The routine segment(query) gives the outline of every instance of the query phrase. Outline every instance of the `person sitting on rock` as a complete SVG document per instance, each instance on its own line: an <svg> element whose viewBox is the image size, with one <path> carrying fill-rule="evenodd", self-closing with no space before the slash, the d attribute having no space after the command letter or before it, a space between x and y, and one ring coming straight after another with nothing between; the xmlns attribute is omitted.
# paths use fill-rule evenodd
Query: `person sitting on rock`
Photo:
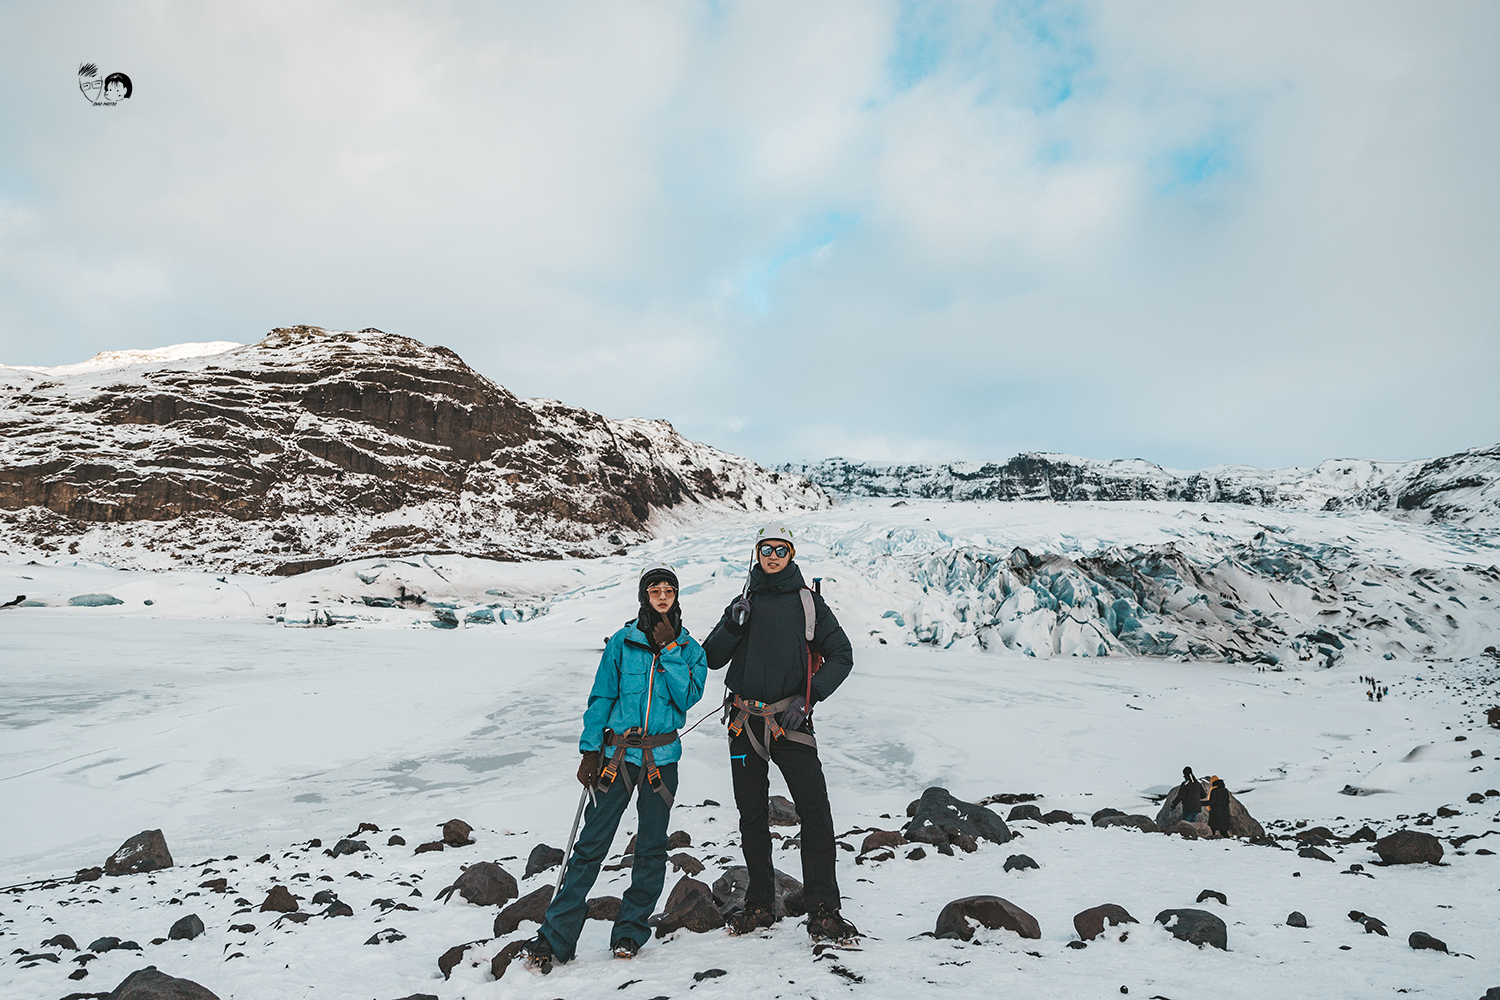
<svg viewBox="0 0 1500 1000"><path fill-rule="evenodd" d="M849 940L859 935L856 927L841 917L833 820L811 718L813 706L828 699L853 669L852 645L822 597L807 588L796 562L792 535L785 525L773 522L757 531L752 568L745 592L731 603L705 642L710 670L728 665L726 711L734 795L740 816L741 842L749 879L744 908L730 918L731 933L744 934L775 923L775 883L768 815L769 764L774 761L787 784L801 821L800 848L809 934L816 939Z"/></svg>
<svg viewBox="0 0 1500 1000"><path fill-rule="evenodd" d="M647 567L638 580L639 614L608 639L588 700L580 743L579 782L598 794L584 811L584 822L560 888L549 905L537 937L525 946L528 963L546 973L555 961L570 961L587 915L587 897L634 792L639 789L637 805L639 823L629 889L624 893L611 936L615 956L632 958L649 936L647 921L664 887L669 816L677 786L681 745L677 731L703 693L707 669L704 651L681 624L678 578L671 566L657 564Z"/></svg>
<svg viewBox="0 0 1500 1000"><path fill-rule="evenodd" d="M1211 776L1208 800L1209 810L1209 825L1215 837L1225 837L1230 835L1230 795L1222 779L1217 776Z"/></svg>
<svg viewBox="0 0 1500 1000"><path fill-rule="evenodd" d="M1177 791L1177 801L1182 811L1182 819L1189 823L1198 823L1204 796L1204 791L1202 785L1193 773L1191 767L1183 767L1183 781Z"/></svg>

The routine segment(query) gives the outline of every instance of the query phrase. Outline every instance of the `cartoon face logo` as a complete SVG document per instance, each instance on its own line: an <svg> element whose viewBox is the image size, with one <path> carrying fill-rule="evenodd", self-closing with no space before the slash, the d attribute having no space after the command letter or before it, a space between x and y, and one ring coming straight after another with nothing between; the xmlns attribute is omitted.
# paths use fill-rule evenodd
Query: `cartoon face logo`
<svg viewBox="0 0 1500 1000"><path fill-rule="evenodd" d="M132 82L126 74L119 72L114 72L103 78L99 78L97 65L93 63L80 64L78 75L80 91L94 106L114 106L120 101L131 97L133 90Z"/></svg>

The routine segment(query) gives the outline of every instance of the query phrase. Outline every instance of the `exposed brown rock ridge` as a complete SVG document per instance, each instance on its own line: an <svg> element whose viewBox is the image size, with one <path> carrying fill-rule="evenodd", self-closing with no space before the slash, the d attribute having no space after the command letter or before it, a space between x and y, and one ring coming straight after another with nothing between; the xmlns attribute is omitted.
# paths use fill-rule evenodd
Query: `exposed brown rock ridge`
<svg viewBox="0 0 1500 1000"><path fill-rule="evenodd" d="M71 544L101 550L138 545L226 569L295 569L363 555L414 550L451 550L503 558L601 554L645 535L652 514L703 505L753 510L824 506L828 500L806 481L685 440L663 421L613 420L552 401L521 399L473 370L452 351L376 330L344 332L297 326L273 330L262 342L203 357L66 374L44 370L0 369L0 502L6 535L32 545Z"/></svg>

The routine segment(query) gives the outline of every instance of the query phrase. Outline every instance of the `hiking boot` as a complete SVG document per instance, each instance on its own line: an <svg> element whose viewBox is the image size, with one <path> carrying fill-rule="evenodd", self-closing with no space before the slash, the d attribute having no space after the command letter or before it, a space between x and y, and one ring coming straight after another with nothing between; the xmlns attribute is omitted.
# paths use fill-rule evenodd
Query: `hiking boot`
<svg viewBox="0 0 1500 1000"><path fill-rule="evenodd" d="M841 917L839 910L820 906L814 914L810 915L807 923L809 936L815 940L827 940L843 944L853 943L858 940L860 933L854 925Z"/></svg>
<svg viewBox="0 0 1500 1000"><path fill-rule="evenodd" d="M627 938L617 941L613 946L613 952L615 958L622 959L631 959L637 955L641 946L633 940Z"/></svg>
<svg viewBox="0 0 1500 1000"><path fill-rule="evenodd" d="M550 944L543 936L539 935L526 943L523 950L526 966L545 975L551 973L555 958Z"/></svg>
<svg viewBox="0 0 1500 1000"><path fill-rule="evenodd" d="M758 905L748 905L728 919L730 933L737 936L753 932L758 929L771 927L775 922L774 914L769 908Z"/></svg>

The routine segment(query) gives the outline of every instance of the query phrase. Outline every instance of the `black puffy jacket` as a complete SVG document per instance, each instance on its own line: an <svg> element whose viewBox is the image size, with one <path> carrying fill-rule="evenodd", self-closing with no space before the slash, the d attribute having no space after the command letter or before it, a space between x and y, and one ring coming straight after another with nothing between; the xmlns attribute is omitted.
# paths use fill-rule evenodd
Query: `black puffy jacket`
<svg viewBox="0 0 1500 1000"><path fill-rule="evenodd" d="M703 643L710 670L729 665L725 685L740 697L771 703L807 690L807 644L805 638L805 614L799 592L806 586L794 560L780 572L770 576L757 564L751 570L750 596L753 610L743 629L733 623L728 609ZM821 667L811 681L815 704L827 699L851 672L853 664L852 646L834 615L820 595L813 594L816 622L812 648L824 658Z"/></svg>

